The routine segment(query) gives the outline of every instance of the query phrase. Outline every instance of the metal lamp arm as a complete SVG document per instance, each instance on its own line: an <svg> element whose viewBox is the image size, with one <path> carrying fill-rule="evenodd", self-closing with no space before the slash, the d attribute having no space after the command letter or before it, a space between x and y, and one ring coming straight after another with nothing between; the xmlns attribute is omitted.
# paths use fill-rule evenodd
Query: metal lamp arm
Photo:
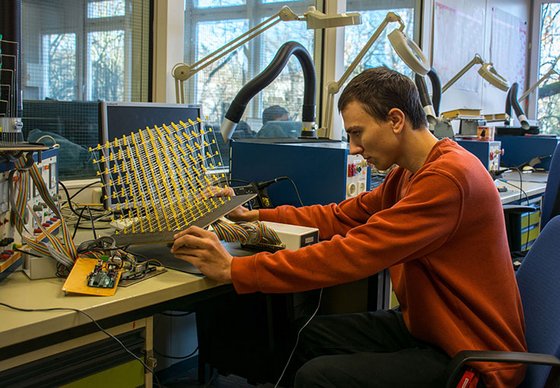
<svg viewBox="0 0 560 388"><path fill-rule="evenodd" d="M325 128L329 132L332 126L334 105L334 97L336 93L338 93L349 77L363 58L367 52L376 41L389 23L394 22L398 22L400 25L399 29L402 30L406 27L400 16L392 12L388 12L385 18L356 57L349 66L338 81L331 81L327 86L327 91L326 120ZM328 137L328 133L324 134Z"/></svg>
<svg viewBox="0 0 560 388"><path fill-rule="evenodd" d="M481 58L479 54L475 54L475 55L471 61L464 67L452 78L444 85L442 89L442 93L444 92L466 73L468 70L476 64L483 64L484 62L482 58Z"/></svg>
<svg viewBox="0 0 560 388"><path fill-rule="evenodd" d="M191 65L183 63L176 64L172 70L172 74L175 80L176 95L177 103L184 103L184 90L183 88L184 82L200 71L227 55L272 27L281 21L301 20L302 19L287 6L283 6L278 12L249 30L243 33L233 40L227 43L210 54Z"/></svg>
<svg viewBox="0 0 560 388"><path fill-rule="evenodd" d="M559 74L554 68L550 68L548 72L543 75L539 80L520 96L519 101L523 101L525 99L547 79L554 74Z"/></svg>

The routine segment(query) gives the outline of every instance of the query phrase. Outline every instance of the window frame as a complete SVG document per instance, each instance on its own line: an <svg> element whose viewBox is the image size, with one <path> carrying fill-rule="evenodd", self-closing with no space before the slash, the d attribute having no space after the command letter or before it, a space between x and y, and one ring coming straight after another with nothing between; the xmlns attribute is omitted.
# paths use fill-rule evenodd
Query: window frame
<svg viewBox="0 0 560 388"><path fill-rule="evenodd" d="M528 83L527 88L536 83L540 77L540 52L541 28L541 8L543 4L550 3L560 3L560 0L534 0L533 3L531 19L531 43L530 60L528 68ZM537 120L538 92L538 88L535 92L530 94L527 99L527 117Z"/></svg>

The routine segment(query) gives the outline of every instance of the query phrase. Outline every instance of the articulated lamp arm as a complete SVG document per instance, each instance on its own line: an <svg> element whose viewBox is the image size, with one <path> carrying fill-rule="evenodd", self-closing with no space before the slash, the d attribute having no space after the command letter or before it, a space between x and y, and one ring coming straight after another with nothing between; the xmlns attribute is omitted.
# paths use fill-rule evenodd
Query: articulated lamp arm
<svg viewBox="0 0 560 388"><path fill-rule="evenodd" d="M539 80L520 96L519 101L523 101L525 99L536 89L546 80L555 74L560 75L553 67L546 72Z"/></svg>
<svg viewBox="0 0 560 388"><path fill-rule="evenodd" d="M250 29L203 58L191 65L183 63L176 64L172 70L172 74L175 79L176 97L178 103L184 103L184 82L203 69L232 52L249 41L253 39L281 21L290 21L302 19L287 6L283 6L279 12Z"/></svg>
<svg viewBox="0 0 560 388"><path fill-rule="evenodd" d="M484 62L484 61L480 56L479 54L475 54L475 55L472 60L468 63L453 77L444 85L442 89L442 93L446 91L448 89L456 82L471 68L475 65L477 64L481 64L481 66Z"/></svg>
<svg viewBox="0 0 560 388"><path fill-rule="evenodd" d="M492 63L484 61L479 54L475 54L472 60L468 63L453 77L444 85L442 89L442 94L447 90L458 80L472 67L477 64L482 65L478 71L479 75L492 85L501 90L506 91L510 88L507 80L499 74L497 72L494 67Z"/></svg>
<svg viewBox="0 0 560 388"><path fill-rule="evenodd" d="M392 12L388 12L384 20L378 27L362 49L346 70L339 80L330 82L327 86L327 99L325 115L325 136L329 137L332 129L333 121L334 101L334 97L340 90L370 48L377 40L389 23L394 22L398 22L400 26L388 34L388 38L394 49L402 60L415 72L419 74L426 75L430 69L428 62L421 50L412 40L408 39L404 33L405 25L400 16Z"/></svg>
<svg viewBox="0 0 560 388"><path fill-rule="evenodd" d="M307 29L319 29L344 26L349 25L356 25L361 23L361 15L358 13L347 13L331 15L327 15L319 11L314 7L309 7L307 11L301 16L299 16L287 6L283 6L280 11L221 47L215 51L191 65L183 63L176 64L171 71L175 81L176 97L177 103L185 103L184 90L184 82L203 69L237 49L266 31L281 21L307 21Z"/></svg>

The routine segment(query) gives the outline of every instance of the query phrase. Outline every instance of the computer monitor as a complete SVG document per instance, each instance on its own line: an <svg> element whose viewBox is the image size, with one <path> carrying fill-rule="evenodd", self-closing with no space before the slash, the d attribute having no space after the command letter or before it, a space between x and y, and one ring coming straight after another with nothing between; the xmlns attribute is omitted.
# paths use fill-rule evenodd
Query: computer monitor
<svg viewBox="0 0 560 388"><path fill-rule="evenodd" d="M102 101L100 104L100 132L101 144L112 141L116 138L122 138L147 127L152 128L155 126L159 127L163 124L169 125L171 123L179 124L180 121L187 123L189 119L196 122L201 116L201 108L197 105L169 104L165 103L152 103L108 102ZM106 198L104 204L107 209L113 210L116 208L118 201L112 198L112 192L105 185L106 193Z"/></svg>

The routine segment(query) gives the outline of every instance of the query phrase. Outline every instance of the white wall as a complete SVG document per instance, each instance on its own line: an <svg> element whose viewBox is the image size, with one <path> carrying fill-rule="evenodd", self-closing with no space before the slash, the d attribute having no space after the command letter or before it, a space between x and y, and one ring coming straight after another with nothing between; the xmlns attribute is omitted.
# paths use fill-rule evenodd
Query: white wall
<svg viewBox="0 0 560 388"><path fill-rule="evenodd" d="M456 84L452 86L442 96L440 111L450 110L460 108L481 108L484 113L504 113L506 92L499 90L478 76L480 84L477 92L469 91L462 89ZM484 45L477 51L485 60L492 61L490 50L491 34L492 28L498 28L492 25L492 9L496 8L512 15L527 23L527 30L530 34L530 26L531 2L527 0L482 0L485 10L484 15L479 15L473 12L474 16L484 18L482 31L473 31L472 34L482 34ZM424 49L432 60L434 55L433 38L433 25L435 6L435 0L429 0L424 4L423 31L422 45ZM441 0L437 2L450 5L459 4L467 8L473 3L466 0L462 2L458 0ZM528 77L530 52L526 52L526 80ZM451 56L459 54L453 51L453 47L449 47L449 52L445 54ZM520 85L519 95L526 89L526 84ZM478 69L478 65L468 70L475 73ZM449 80L442 77L442 85ZM530 37L528 35L527 48L529 47ZM507 80L511 83L519 80ZM446 36L447 40L453 36ZM468 53L471 58L474 54ZM464 65L468 64L466 60Z"/></svg>

